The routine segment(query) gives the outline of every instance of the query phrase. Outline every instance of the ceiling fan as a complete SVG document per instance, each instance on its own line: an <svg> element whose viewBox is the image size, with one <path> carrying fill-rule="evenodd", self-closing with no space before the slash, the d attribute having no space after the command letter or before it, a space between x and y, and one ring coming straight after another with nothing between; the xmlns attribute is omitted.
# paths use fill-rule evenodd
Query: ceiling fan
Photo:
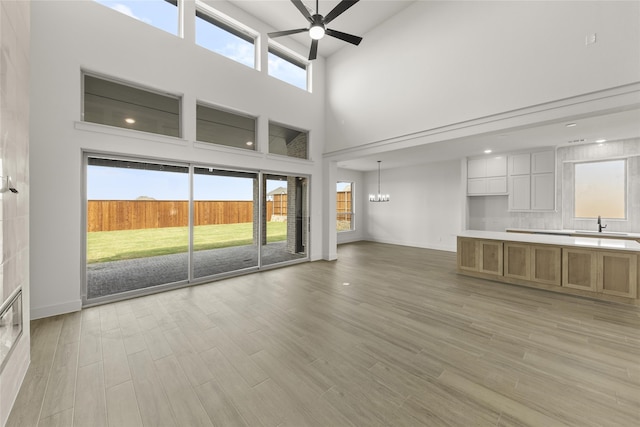
<svg viewBox="0 0 640 427"><path fill-rule="evenodd" d="M290 0L304 16L311 25L309 28L302 28L268 33L268 36L272 38L300 33L308 31L312 41L311 47L308 60L315 60L317 56L318 41L326 35L334 37L352 44L357 45L362 41L361 37L355 36L325 27L332 21L348 9L357 3L360 0L343 0L325 16L320 15L318 5L319 1L316 0L316 13L312 15L301 0Z"/></svg>

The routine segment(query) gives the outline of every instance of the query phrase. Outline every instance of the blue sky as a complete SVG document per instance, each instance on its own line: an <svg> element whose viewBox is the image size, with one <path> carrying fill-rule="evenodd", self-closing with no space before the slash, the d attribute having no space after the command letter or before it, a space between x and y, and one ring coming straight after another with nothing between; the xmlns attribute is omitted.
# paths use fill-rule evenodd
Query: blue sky
<svg viewBox="0 0 640 427"><path fill-rule="evenodd" d="M134 200L142 196L150 197L157 200L189 200L188 173L165 172L89 165L87 169L87 200ZM194 175L194 200L253 200L253 184L252 179L204 175ZM279 187L286 187L286 181L267 180L267 192Z"/></svg>

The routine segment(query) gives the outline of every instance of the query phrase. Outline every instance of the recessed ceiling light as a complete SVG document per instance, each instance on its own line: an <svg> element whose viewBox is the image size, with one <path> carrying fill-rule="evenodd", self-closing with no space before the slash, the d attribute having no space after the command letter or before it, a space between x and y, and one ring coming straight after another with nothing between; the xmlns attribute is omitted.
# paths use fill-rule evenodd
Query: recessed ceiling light
<svg viewBox="0 0 640 427"><path fill-rule="evenodd" d="M565 127L573 127L577 126L577 123L570 123L565 125L567 126Z"/></svg>
<svg viewBox="0 0 640 427"><path fill-rule="evenodd" d="M485 155L486 154L489 154L493 151L490 149L486 149L488 150L484 150Z"/></svg>
<svg viewBox="0 0 640 427"><path fill-rule="evenodd" d="M247 141L246 144L248 146L252 146L253 144L253 142L251 141Z"/></svg>
<svg viewBox="0 0 640 427"><path fill-rule="evenodd" d="M598 139L594 142L599 143L603 143L607 141L606 139Z"/></svg>
<svg viewBox="0 0 640 427"><path fill-rule="evenodd" d="M136 123L136 120L132 118L125 118L125 122L129 124L133 124Z"/></svg>

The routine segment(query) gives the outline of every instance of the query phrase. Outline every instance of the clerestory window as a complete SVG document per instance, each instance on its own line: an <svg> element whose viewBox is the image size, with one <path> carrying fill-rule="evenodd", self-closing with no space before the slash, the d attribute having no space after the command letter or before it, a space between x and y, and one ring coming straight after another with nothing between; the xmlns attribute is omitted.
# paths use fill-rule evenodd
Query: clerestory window
<svg viewBox="0 0 640 427"><path fill-rule="evenodd" d="M177 0L147 0L143 1L135 0L94 0L97 2L112 9L145 23L175 35L179 35L179 13L177 5Z"/></svg>
<svg viewBox="0 0 640 427"><path fill-rule="evenodd" d="M221 55L252 68L256 68L256 51L255 42L257 37L257 33L244 26L231 18L218 12L201 2L196 2L196 44Z"/></svg>

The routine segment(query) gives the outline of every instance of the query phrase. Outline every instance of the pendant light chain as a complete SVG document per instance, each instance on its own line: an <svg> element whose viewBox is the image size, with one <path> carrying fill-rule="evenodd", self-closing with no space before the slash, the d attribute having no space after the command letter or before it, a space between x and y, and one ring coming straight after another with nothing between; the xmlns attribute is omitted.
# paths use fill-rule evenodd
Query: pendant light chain
<svg viewBox="0 0 640 427"><path fill-rule="evenodd" d="M381 192L380 179L381 172L380 171L381 165L381 161L378 161L378 193L374 195L375 194L370 194L369 197L369 201L372 202L386 202L390 201L390 197L388 194L384 194L384 196Z"/></svg>

